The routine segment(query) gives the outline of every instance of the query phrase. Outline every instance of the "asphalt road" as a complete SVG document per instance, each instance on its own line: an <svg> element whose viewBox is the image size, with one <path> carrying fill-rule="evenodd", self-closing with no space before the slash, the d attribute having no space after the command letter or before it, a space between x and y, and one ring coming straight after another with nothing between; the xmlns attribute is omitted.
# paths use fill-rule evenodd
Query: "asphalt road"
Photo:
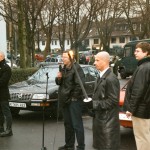
<svg viewBox="0 0 150 150"><path fill-rule="evenodd" d="M43 125L42 114L43 113L39 112L21 111L19 115L20 116L13 117L13 136L9 137L3 137L5 138L0 137L0 150L41 150L43 146L44 145L47 149L48 150L57 150L59 146L65 145L64 144L64 130L63 121L61 120L55 120L47 116L44 122L45 123L44 128L44 144L43 142L42 144L43 136L43 131L42 133ZM121 127L121 145L120 150L136 150L136 147L132 129L126 128ZM85 135L85 139L86 149L84 150L94 150L92 146L92 118L88 116L84 116L83 119L84 123ZM121 87L126 83L128 79L124 80L120 80Z"/></svg>
<svg viewBox="0 0 150 150"><path fill-rule="evenodd" d="M0 150L41 150L43 144L42 141L42 136L43 136L42 132L43 124L42 117L42 113L38 112L22 111L18 117L14 117L13 120L13 136L0 138ZM64 131L63 122L62 120L58 121L54 120L50 117L46 117L45 121L44 130L44 145L47 149L48 150L57 150L58 147L64 145ZM120 150L136 150L135 146L135 142L133 134L132 129L129 129L121 127L121 146ZM85 136L86 150L94 150L92 147L92 118L87 116L83 117L84 122Z"/></svg>

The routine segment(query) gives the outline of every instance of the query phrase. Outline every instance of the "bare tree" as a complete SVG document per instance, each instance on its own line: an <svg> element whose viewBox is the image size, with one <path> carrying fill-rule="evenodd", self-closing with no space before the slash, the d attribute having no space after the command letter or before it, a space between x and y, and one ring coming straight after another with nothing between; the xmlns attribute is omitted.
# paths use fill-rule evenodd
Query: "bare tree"
<svg viewBox="0 0 150 150"><path fill-rule="evenodd" d="M145 38L149 38L150 36L150 7L149 0L124 0L122 3L121 7L123 8L126 18L128 23L129 29L132 35L132 37L136 39L138 36L141 39ZM135 28L134 29L135 23L137 27Z"/></svg>
<svg viewBox="0 0 150 150"><path fill-rule="evenodd" d="M45 57L50 51L51 53L51 46L50 48L51 41L53 34L53 30L55 19L57 15L57 8L59 7L57 3L57 0L47 0L46 5L45 5L40 13L41 31L42 30L46 36L46 44L44 52Z"/></svg>
<svg viewBox="0 0 150 150"><path fill-rule="evenodd" d="M62 7L59 9L59 13L57 23L58 28L59 26L58 35L61 45L62 50L64 50L65 49L64 44L65 39L66 39L70 40L71 46L70 48L75 50L77 55L78 53L78 49L80 44L87 36L92 25L92 23L94 18L94 14L96 10L96 5L95 0L63 0L61 4Z"/></svg>
<svg viewBox="0 0 150 150"><path fill-rule="evenodd" d="M31 62L32 62L32 66L34 66L34 63L35 59L34 61L35 51L35 37L34 39L37 30L38 30L37 24L38 16L39 16L41 11L45 5L47 1L48 0L38 0L40 1L34 0L26 0L24 2L24 6L25 10L24 12L26 28L27 40L27 61L28 59L27 64L27 66L31 66ZM31 60L33 61L30 61Z"/></svg>
<svg viewBox="0 0 150 150"><path fill-rule="evenodd" d="M96 13L95 19L97 31L98 31L99 37L101 42L100 45L101 49L108 51L109 51L109 48L111 36L113 30L116 22L116 19L119 18L122 13L122 10L120 8L120 0L101 0L98 4L99 9L98 10Z"/></svg>
<svg viewBox="0 0 150 150"><path fill-rule="evenodd" d="M40 1L32 0L1 0L0 4L1 15L5 18L6 22L10 22L11 21L12 23L17 25L18 29L18 47L20 54L20 66L21 68L30 67L32 62L32 67L34 63L34 57L35 43L34 39L36 28L36 23L38 15L39 15L42 8L45 4L46 0L38 0Z"/></svg>

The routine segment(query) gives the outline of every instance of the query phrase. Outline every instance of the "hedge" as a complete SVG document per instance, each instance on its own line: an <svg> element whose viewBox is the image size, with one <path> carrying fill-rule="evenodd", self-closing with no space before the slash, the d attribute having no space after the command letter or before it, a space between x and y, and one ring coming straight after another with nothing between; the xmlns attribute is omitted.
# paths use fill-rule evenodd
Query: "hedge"
<svg viewBox="0 0 150 150"><path fill-rule="evenodd" d="M19 68L15 69L12 69L12 74L11 78L9 82L9 85L19 82L23 81L28 79L28 77L34 74L39 68L28 68L24 69Z"/></svg>

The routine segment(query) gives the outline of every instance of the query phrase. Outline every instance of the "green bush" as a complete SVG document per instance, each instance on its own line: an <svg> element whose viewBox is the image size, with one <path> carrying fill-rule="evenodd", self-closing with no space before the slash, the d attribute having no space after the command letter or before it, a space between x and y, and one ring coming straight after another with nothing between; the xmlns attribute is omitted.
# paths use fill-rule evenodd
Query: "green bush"
<svg viewBox="0 0 150 150"><path fill-rule="evenodd" d="M10 80L9 85L19 82L23 81L28 79L28 77L34 74L38 69L39 68L28 68L24 69L18 68L20 69L12 69L12 75Z"/></svg>

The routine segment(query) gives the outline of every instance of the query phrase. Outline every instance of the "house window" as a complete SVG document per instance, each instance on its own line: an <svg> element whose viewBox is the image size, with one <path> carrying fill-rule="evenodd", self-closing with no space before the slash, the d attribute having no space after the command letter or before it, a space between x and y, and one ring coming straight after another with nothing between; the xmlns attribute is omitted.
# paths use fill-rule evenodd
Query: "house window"
<svg viewBox="0 0 150 150"><path fill-rule="evenodd" d="M84 40L84 44L87 46L89 46L89 39L85 39L87 40Z"/></svg>
<svg viewBox="0 0 150 150"><path fill-rule="evenodd" d="M54 45L54 43L55 42L51 41L52 45Z"/></svg>
<svg viewBox="0 0 150 150"><path fill-rule="evenodd" d="M99 44L99 39L94 39L94 44Z"/></svg>
<svg viewBox="0 0 150 150"><path fill-rule="evenodd" d="M70 45L70 41L68 39L67 41L67 45Z"/></svg>
<svg viewBox="0 0 150 150"><path fill-rule="evenodd" d="M119 42L121 43L125 43L125 37L119 37Z"/></svg>
<svg viewBox="0 0 150 150"><path fill-rule="evenodd" d="M57 40L55 40L55 45L57 45Z"/></svg>
<svg viewBox="0 0 150 150"><path fill-rule="evenodd" d="M45 41L42 41L42 45L45 45Z"/></svg>
<svg viewBox="0 0 150 150"><path fill-rule="evenodd" d="M112 37L111 39L111 43L116 43L116 37Z"/></svg>
<svg viewBox="0 0 150 150"><path fill-rule="evenodd" d="M137 26L136 24L133 24L133 30L136 30Z"/></svg>

